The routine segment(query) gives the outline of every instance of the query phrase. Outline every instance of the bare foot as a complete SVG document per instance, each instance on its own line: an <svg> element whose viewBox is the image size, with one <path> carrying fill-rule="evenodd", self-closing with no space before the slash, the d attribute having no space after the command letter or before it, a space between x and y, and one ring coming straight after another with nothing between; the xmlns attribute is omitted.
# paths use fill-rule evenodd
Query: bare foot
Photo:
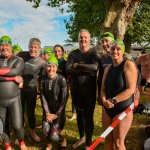
<svg viewBox="0 0 150 150"><path fill-rule="evenodd" d="M15 145L19 145L19 142L17 138L15 141Z"/></svg>
<svg viewBox="0 0 150 150"><path fill-rule="evenodd" d="M86 146L85 150L90 150L90 147Z"/></svg>
<svg viewBox="0 0 150 150"><path fill-rule="evenodd" d="M66 147L67 146L67 142L65 138L64 139L61 143L60 142L61 147Z"/></svg>
<svg viewBox="0 0 150 150"><path fill-rule="evenodd" d="M38 142L40 141L40 137L36 134L34 129L31 130L31 135L34 140Z"/></svg>
<svg viewBox="0 0 150 150"><path fill-rule="evenodd" d="M46 150L52 150L52 144L50 143L48 144L47 145Z"/></svg>
<svg viewBox="0 0 150 150"><path fill-rule="evenodd" d="M75 114L73 114L72 118L69 119L69 121L71 121L77 118L77 115Z"/></svg>
<svg viewBox="0 0 150 150"><path fill-rule="evenodd" d="M28 149L25 144L21 144L23 145L20 145L20 150L28 150Z"/></svg>
<svg viewBox="0 0 150 150"><path fill-rule="evenodd" d="M72 147L74 148L74 149L81 145L85 142L85 138L84 137L80 139L74 144L73 145Z"/></svg>

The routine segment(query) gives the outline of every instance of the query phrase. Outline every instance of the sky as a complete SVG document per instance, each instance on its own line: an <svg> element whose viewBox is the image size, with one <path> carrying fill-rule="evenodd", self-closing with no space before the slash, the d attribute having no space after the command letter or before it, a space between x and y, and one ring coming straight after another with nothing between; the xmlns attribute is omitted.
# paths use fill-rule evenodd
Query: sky
<svg viewBox="0 0 150 150"><path fill-rule="evenodd" d="M50 7L43 3L38 9L33 8L32 6L33 4L24 0L5 0L0 6L0 37L4 35L7 35L11 37L13 44L17 44L18 43L24 51L28 51L28 45L30 38L31 38L35 37L40 39L41 41L41 45L42 47L47 46L54 46L55 44L59 44L63 45L65 44L65 40L69 38L66 28L65 29L64 19L69 19L69 14L63 14L59 12L58 8L54 8ZM64 4L64 8L67 8L66 4L65 6ZM47 2L47 0L44 1Z"/></svg>

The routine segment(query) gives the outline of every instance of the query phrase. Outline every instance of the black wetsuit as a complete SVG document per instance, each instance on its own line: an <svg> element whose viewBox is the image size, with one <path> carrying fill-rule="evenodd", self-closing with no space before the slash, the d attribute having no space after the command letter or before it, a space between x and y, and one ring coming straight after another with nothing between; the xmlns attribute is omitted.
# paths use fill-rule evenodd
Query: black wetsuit
<svg viewBox="0 0 150 150"><path fill-rule="evenodd" d="M67 73L71 75L72 81L72 92L73 102L76 108L77 114L77 123L80 136L81 139L84 135L84 131L86 134L86 145L89 146L90 146L94 127L93 116L95 106L96 98L96 85L97 87L96 80L97 79L96 75L98 68L98 63L96 54L90 49L90 50L86 52L82 52L79 50L73 51L69 53L68 59L66 67L67 71ZM73 69L72 66L75 63L77 63L76 69Z"/></svg>
<svg viewBox="0 0 150 150"><path fill-rule="evenodd" d="M24 59L25 64L25 68L24 68L22 76L24 80L22 92L21 90L21 97L23 109L23 113L24 115L25 107L25 102L26 104L27 110L28 122L31 129L34 129L35 127L36 118L35 117L35 109L36 105L37 91L37 78L41 75L45 73L45 67L46 63L44 59L41 57L34 58L30 56L29 52L21 52L17 55Z"/></svg>
<svg viewBox="0 0 150 150"><path fill-rule="evenodd" d="M24 68L24 63L22 59L16 56L10 56L6 58L0 56L0 117L2 120L4 127L4 131L3 135L5 143L9 143L10 142L8 130L7 133L5 131L9 129L5 129L7 125L5 125L6 115L7 110L8 112L8 114L11 120L12 125L16 132L18 140L20 141L24 139L24 130L22 122L22 113L21 104L20 93L19 84L15 82L15 81L14 77L19 76L21 76L22 72ZM7 123L9 123L8 121Z"/></svg>
<svg viewBox="0 0 150 150"><path fill-rule="evenodd" d="M58 69L57 73L63 76L63 78L64 76L67 82L67 78L66 65L67 61L65 60L63 59L65 58L62 58L58 60Z"/></svg>
<svg viewBox="0 0 150 150"><path fill-rule="evenodd" d="M112 64L106 76L105 81L106 97L106 99L112 98L126 89L126 82L125 78L124 69L125 59L121 64L115 67ZM105 109L108 115L112 118L113 118L117 115L122 112L132 103L133 103L133 96L132 96L127 99L123 101L119 102L112 108L106 108L105 106Z"/></svg>
<svg viewBox="0 0 150 150"><path fill-rule="evenodd" d="M43 118L43 131L44 133L48 138L50 142L55 142L55 141L59 142L63 141L63 137L59 134L60 129L62 130L64 126L65 122L65 108L67 100L67 88L66 81L64 77L58 74L57 73L53 79L50 79L47 74L45 75L44 75L39 78L40 82L40 89L42 105L44 111ZM50 123L46 122L46 113L58 114L58 118L53 121L53 123Z"/></svg>

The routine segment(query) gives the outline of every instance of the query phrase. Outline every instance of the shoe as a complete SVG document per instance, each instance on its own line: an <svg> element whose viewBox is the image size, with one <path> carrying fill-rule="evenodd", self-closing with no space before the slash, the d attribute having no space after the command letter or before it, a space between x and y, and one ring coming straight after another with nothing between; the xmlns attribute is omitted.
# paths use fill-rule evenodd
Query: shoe
<svg viewBox="0 0 150 150"><path fill-rule="evenodd" d="M75 114L73 114L72 118L69 119L69 121L71 121L77 118L77 115Z"/></svg>
<svg viewBox="0 0 150 150"><path fill-rule="evenodd" d="M74 144L73 145L72 147L75 149L81 145L85 142L85 138L84 137L80 139Z"/></svg>
<svg viewBox="0 0 150 150"><path fill-rule="evenodd" d="M58 146L58 150L66 150L67 142L65 138L64 139Z"/></svg>

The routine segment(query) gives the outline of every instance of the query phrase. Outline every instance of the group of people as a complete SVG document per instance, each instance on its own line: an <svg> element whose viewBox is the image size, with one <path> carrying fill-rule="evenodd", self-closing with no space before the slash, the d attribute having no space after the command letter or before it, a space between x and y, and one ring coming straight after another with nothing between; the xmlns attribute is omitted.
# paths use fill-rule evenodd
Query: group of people
<svg viewBox="0 0 150 150"><path fill-rule="evenodd" d="M96 101L102 106L102 125L104 130L129 106L134 102L134 96L133 96L138 85L138 72L137 65L141 64L141 70L142 78L146 79L148 96L150 99L150 51L148 50L144 56L140 56L135 63L130 56L125 53L125 47L123 41L119 39L115 39L113 34L109 32L105 32L100 39L100 45L105 53L101 54L99 50L91 48L91 36L88 30L84 29L81 29L78 36L79 48L70 52L68 57L64 57L64 50L62 46L57 44L54 48L41 51L41 43L39 39L35 38L30 39L29 44L29 51L23 51L13 55L12 50L13 48L11 38L7 36L2 36L0 39L0 116L1 121L2 119L4 144L7 150L11 150L9 126L9 118L15 131L19 144L21 150L27 150L24 140L24 112L27 112L29 126L31 135L35 141L40 141L40 137L36 134L35 129L36 122L35 111L37 95L39 91L43 111L42 124L42 130L48 142L46 150L51 150L53 146L52 143L57 141L59 150L65 150L67 146L67 142L62 133L66 123L65 109L69 93L68 85L69 85L73 105L77 118L77 125L79 133L79 140L71 146L73 149L77 149L81 144L85 143L85 150L89 150L92 142L92 138L94 127L94 122L93 118ZM131 111L110 134L106 137L104 145L104 150L125 150L125 139L131 125L133 117L133 111ZM21 89L20 86L23 82L23 86Z"/></svg>

